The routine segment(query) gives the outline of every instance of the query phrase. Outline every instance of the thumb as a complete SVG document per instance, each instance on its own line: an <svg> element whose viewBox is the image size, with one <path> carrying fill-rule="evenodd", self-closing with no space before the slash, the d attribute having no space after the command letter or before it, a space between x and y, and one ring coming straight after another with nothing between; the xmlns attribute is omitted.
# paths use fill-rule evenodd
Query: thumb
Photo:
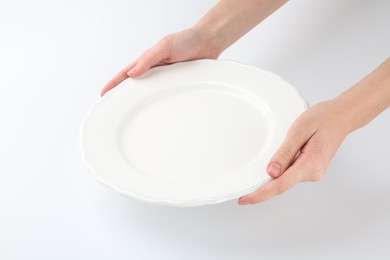
<svg viewBox="0 0 390 260"><path fill-rule="evenodd" d="M164 62L161 62L168 59L169 53L169 48L170 44L168 39L163 39L158 43L154 46L141 55L137 60L135 66L132 68L127 72L127 76L132 77L136 77L140 76L151 68Z"/></svg>
<svg viewBox="0 0 390 260"><path fill-rule="evenodd" d="M271 177L276 178L282 175L283 173L292 163L301 149L310 138L313 134L306 129L302 131L296 127L292 127L288 132L282 144L273 156L270 161L267 167L267 172Z"/></svg>

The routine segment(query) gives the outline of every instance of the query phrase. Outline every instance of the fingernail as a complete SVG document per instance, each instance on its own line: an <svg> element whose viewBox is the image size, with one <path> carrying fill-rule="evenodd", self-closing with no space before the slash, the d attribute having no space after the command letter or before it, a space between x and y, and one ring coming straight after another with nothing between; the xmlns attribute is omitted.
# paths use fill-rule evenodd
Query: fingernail
<svg viewBox="0 0 390 260"><path fill-rule="evenodd" d="M281 173L281 166L277 163L273 163L269 165L268 170L269 175L271 175L273 177L279 177Z"/></svg>
<svg viewBox="0 0 390 260"><path fill-rule="evenodd" d="M241 200L239 201L239 205L247 205L251 203L249 201Z"/></svg>
<svg viewBox="0 0 390 260"><path fill-rule="evenodd" d="M127 72L128 77L129 76L132 76L137 70L137 68L135 67L133 68Z"/></svg>

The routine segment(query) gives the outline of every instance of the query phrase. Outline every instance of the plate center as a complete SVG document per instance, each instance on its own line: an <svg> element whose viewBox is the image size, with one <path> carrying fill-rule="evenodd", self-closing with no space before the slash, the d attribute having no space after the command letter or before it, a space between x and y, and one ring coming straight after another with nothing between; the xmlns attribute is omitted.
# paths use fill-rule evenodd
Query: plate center
<svg viewBox="0 0 390 260"><path fill-rule="evenodd" d="M225 178L244 167L263 151L269 140L269 119L258 104L255 105L242 95L233 91L209 90L190 90L176 91L154 99L135 109L124 118L120 129L119 142L124 157L131 166L146 175L167 182L192 184L213 181Z"/></svg>

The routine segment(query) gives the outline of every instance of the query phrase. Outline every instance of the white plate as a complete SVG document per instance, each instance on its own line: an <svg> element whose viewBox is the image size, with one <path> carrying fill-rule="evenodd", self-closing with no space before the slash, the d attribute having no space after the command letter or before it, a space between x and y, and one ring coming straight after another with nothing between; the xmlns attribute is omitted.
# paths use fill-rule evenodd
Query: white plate
<svg viewBox="0 0 390 260"><path fill-rule="evenodd" d="M285 134L291 124L308 106L297 90L275 74L253 67L229 61L198 60L153 68L139 79L127 79L107 94L91 108L82 126L81 142L84 159L90 170L99 181L118 192L148 202L178 206L194 206L217 203L239 197L255 190L271 179L266 172L267 163L282 142Z"/></svg>

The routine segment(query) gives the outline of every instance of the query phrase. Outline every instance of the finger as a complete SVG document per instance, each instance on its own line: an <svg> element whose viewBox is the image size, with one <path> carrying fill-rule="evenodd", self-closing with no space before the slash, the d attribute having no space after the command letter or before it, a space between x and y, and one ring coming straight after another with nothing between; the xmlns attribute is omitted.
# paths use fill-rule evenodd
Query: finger
<svg viewBox="0 0 390 260"><path fill-rule="evenodd" d="M137 63L132 69L127 72L128 77L137 77L142 75L143 74L152 67L159 65L166 62L169 52L168 48L168 44L164 39L157 44L155 46L148 50L138 58Z"/></svg>
<svg viewBox="0 0 390 260"><path fill-rule="evenodd" d="M271 177L276 178L282 175L297 157L300 150L316 131L311 131L306 126L305 129L299 128L293 126L288 132L281 146L273 156L270 161L267 167L267 172Z"/></svg>
<svg viewBox="0 0 390 260"><path fill-rule="evenodd" d="M106 92L115 87L120 83L127 78L128 78L127 72L135 67L136 63L136 61L127 66L123 69L113 78L104 86L100 94L102 98Z"/></svg>
<svg viewBox="0 0 390 260"><path fill-rule="evenodd" d="M238 202L240 205L253 204L261 202L272 198L288 190L295 185L300 182L304 180L304 178L307 174L308 169L306 165L301 162L303 161L298 158L294 164L282 175L278 178L274 179L270 182L258 190L240 198Z"/></svg>
<svg viewBox="0 0 390 260"><path fill-rule="evenodd" d="M169 53L169 40L163 39L153 47L140 56L137 60L129 65L123 69L112 79L104 86L101 92L102 97L106 92L115 87L124 80L129 77L137 77L141 75L154 66L160 63L164 60L166 60L166 58Z"/></svg>

